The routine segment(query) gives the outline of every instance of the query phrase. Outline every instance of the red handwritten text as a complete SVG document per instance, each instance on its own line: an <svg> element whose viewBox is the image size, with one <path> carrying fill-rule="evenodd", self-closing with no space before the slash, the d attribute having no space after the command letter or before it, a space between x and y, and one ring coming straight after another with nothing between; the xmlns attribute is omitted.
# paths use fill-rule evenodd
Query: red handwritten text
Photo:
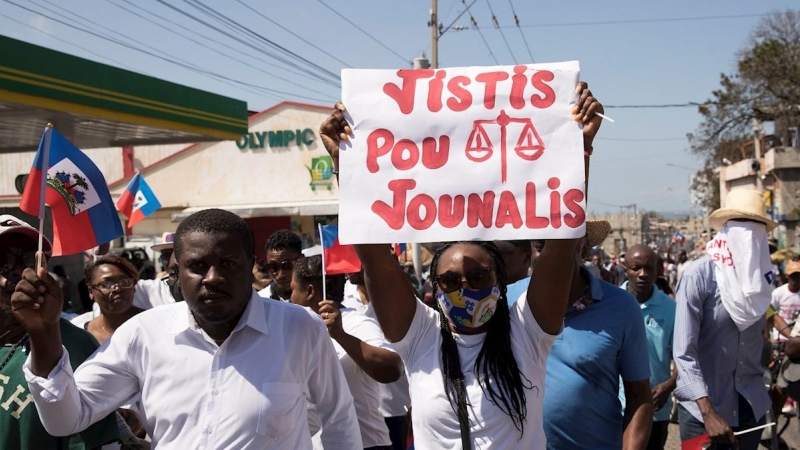
<svg viewBox="0 0 800 450"><path fill-rule="evenodd" d="M550 107L556 100L555 90L548 84L555 79L553 72L544 70L533 72L530 78L524 74L529 69L522 65L514 66L513 75L503 71L494 71L481 73L472 78L462 75L453 77L445 82L447 74L446 70L421 69L415 70L401 69L396 73L401 80L399 84L386 83L383 88L383 92L394 100L403 114L411 114L415 106L415 96L418 89L427 89L427 100L425 104L429 111L437 112L446 107L452 111L459 112L468 109L473 102L473 93L466 88L474 82L482 85L483 106L489 110L495 109L498 91L508 92L510 106L515 109L523 109L528 103L536 108L542 109ZM525 91L530 84L536 92L526 99ZM450 97L444 100L445 85Z"/></svg>

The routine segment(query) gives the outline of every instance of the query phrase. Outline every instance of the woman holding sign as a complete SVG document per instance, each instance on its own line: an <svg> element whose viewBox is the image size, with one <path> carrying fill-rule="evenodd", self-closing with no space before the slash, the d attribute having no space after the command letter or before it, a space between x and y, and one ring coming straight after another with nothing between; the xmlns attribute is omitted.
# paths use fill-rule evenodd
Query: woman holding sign
<svg viewBox="0 0 800 450"><path fill-rule="evenodd" d="M527 295L509 307L506 300L507 274L501 254L493 243L473 241L449 243L441 246L434 256L430 269L436 301L432 310L417 299L401 268L383 244L360 244L355 247L362 264L367 290L380 325L385 335L405 361L409 378L416 449L546 449L546 441L543 429L542 406L546 361L552 343L561 329L568 301L578 239L549 241L535 263ZM583 82L577 88L578 99L572 111L574 119L582 124L587 174L592 142L600 126L603 109ZM331 115L321 126L320 134L338 172L339 142L348 140L353 131L343 115L344 106L338 103Z"/></svg>

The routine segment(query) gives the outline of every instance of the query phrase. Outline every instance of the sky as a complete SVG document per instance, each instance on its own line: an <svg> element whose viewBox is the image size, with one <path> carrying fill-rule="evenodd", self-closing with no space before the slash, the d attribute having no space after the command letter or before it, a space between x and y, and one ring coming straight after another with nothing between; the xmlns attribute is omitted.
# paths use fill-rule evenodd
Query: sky
<svg viewBox="0 0 800 450"><path fill-rule="evenodd" d="M454 26L439 39L439 67L484 66L579 60L582 76L615 123L604 123L595 143L591 166L589 213L615 213L632 209L682 215L694 211L688 189L693 175L703 161L690 153L686 134L695 131L701 120L696 107L664 108L618 108L622 106L679 104L706 101L719 85L720 74L734 72L737 52L747 45L750 32L766 14L797 6L796 2L728 0L645 2L632 0L552 2L513 0L439 0L439 22ZM424 52L430 57L429 1L305 0L72 0L68 3L51 0L0 0L0 34L126 69L247 101L250 110L260 111L286 99L324 105L332 104L341 95L336 78L342 68L403 68ZM231 20L226 25L204 14L203 5ZM263 38L293 53L283 57ZM181 12L202 20L216 29L197 22ZM470 15L477 21L478 29L471 28ZM514 10L522 27L515 27ZM493 11L500 28L493 27Z"/></svg>

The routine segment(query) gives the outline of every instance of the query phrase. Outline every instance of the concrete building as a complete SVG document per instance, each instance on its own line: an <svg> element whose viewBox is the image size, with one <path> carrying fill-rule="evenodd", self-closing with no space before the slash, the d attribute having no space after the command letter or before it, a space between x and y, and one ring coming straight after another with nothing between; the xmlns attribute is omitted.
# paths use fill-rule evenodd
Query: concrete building
<svg viewBox="0 0 800 450"><path fill-rule="evenodd" d="M786 247L800 253L800 244L798 222L800 222L800 147L774 147L769 150L759 159L746 159L731 165L719 167L721 207L725 207L725 197L730 190L741 188L764 189L767 212L772 219L780 224L774 235L778 240L779 247Z"/></svg>
<svg viewBox="0 0 800 450"><path fill-rule="evenodd" d="M249 132L236 141L232 140L192 144L93 149L84 151L103 173L115 201L124 191L132 176L138 171L143 175L162 205L161 209L134 226L127 237L128 246L141 246L147 249L165 232L175 230L180 221L195 211L215 207L232 211L247 221L255 235L257 249L262 257L264 243L268 236L277 229L292 229L300 235L307 247L316 245L316 223L332 223L338 213L338 187L332 172L332 163L317 134L319 127L332 108L291 102L283 102L249 118ZM29 172L34 152L0 154L0 211L23 216L18 209L20 196L14 181L18 176Z"/></svg>

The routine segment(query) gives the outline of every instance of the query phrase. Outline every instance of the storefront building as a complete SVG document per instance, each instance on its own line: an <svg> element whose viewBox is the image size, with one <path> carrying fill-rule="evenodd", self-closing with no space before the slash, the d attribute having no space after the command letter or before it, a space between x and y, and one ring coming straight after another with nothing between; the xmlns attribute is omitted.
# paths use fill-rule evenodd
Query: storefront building
<svg viewBox="0 0 800 450"><path fill-rule="evenodd" d="M175 231L180 221L192 213L207 208L221 208L235 213L246 220L255 236L258 257L263 257L263 246L269 235L277 229L291 229L300 235L306 248L317 244L316 223L335 223L338 212L338 187L332 171L332 163L319 138L318 128L330 113L330 107L289 102L282 103L249 117L249 132L236 141L231 140L183 145L166 145L92 149L84 151L104 173L114 199L119 198L136 170L142 174L163 206L160 210L135 225L124 243L120 241L114 245L142 246L147 249L160 238L163 232ZM0 155L4 166L3 173L9 177L29 172L33 152ZM12 183L3 183L0 194L0 207L12 214L20 201Z"/></svg>

